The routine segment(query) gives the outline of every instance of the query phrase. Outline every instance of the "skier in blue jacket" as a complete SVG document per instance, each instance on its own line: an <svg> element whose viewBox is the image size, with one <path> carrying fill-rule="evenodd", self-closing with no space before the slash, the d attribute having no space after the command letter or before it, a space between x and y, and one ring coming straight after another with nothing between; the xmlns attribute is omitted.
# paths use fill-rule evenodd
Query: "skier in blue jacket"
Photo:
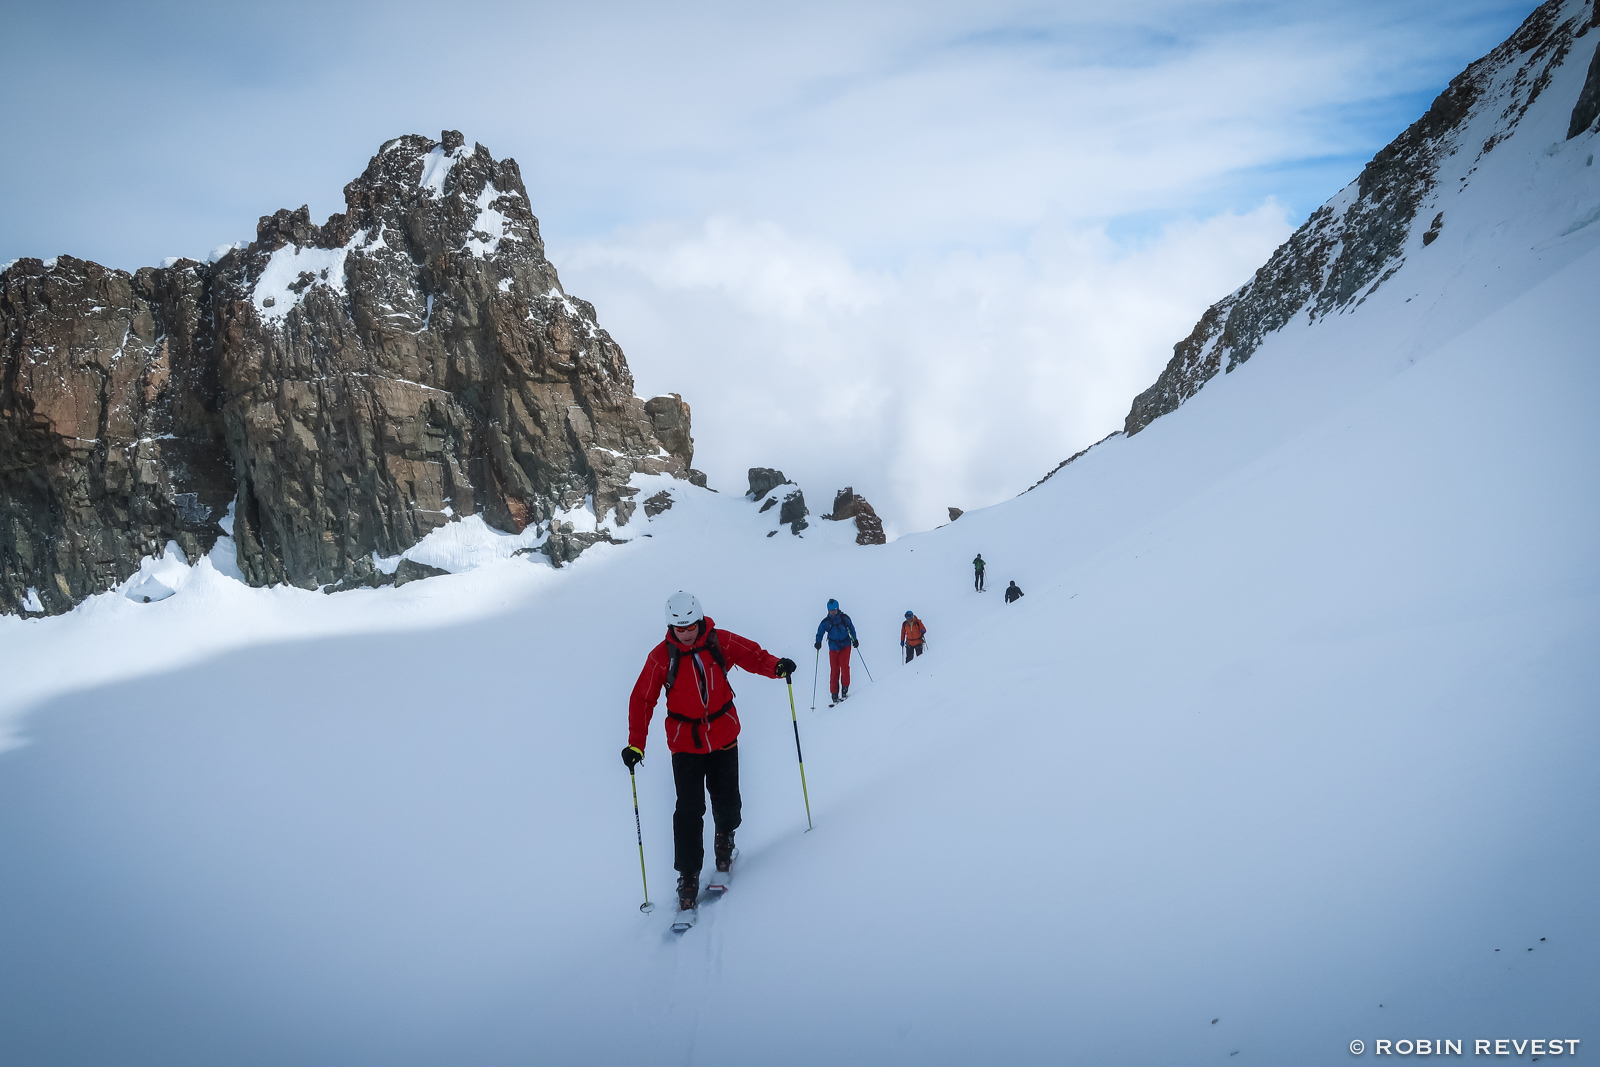
<svg viewBox="0 0 1600 1067"><path fill-rule="evenodd" d="M847 698L850 679L850 665L851 649L860 646L855 629L849 616L841 611L837 600L831 599L827 603L828 612L817 628L815 646L820 651L824 636L828 639L830 666L830 690L835 703Z"/></svg>

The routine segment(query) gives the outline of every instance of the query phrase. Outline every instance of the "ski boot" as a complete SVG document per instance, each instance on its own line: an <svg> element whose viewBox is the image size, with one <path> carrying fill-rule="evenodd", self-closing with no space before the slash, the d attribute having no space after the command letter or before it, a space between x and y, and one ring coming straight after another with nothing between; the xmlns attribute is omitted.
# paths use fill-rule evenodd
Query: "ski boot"
<svg viewBox="0 0 1600 1067"><path fill-rule="evenodd" d="M839 702L848 698L848 686L842 686L838 698Z"/></svg>
<svg viewBox="0 0 1600 1067"><path fill-rule="evenodd" d="M730 871L735 849L734 842L734 831L716 832L714 843L715 869L720 873L726 873Z"/></svg>
<svg viewBox="0 0 1600 1067"><path fill-rule="evenodd" d="M679 911L692 911L697 908L699 891L700 871L681 873L678 882Z"/></svg>

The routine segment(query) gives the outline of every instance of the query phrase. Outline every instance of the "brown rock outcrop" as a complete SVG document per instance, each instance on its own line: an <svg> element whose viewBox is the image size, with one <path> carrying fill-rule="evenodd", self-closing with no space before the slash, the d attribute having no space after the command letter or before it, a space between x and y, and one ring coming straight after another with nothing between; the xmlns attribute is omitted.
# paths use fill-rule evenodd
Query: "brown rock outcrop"
<svg viewBox="0 0 1600 1067"><path fill-rule="evenodd" d="M666 473L705 484L692 462L689 407L678 395L641 400L619 346L598 325L592 305L565 294L545 252L517 166L447 130L441 141L411 135L387 142L345 191L346 209L317 227L304 207L261 218L255 242L209 265L187 261L130 275L76 259L21 260L0 274L0 608L15 612L31 590L55 613L128 577L143 557L171 538L193 558L211 549L230 501L239 566L252 583L313 587L370 577L373 553L392 557L453 517L481 513L494 527L517 532L532 524L553 525L552 559L571 559L590 536L563 533L559 513L585 507L622 525L633 515L633 473Z"/></svg>
<svg viewBox="0 0 1600 1067"><path fill-rule="evenodd" d="M836 494L832 511L827 518L837 521L853 518L857 529L856 543L860 545L885 544L886 539L881 520L867 500L853 491L853 487L847 487Z"/></svg>

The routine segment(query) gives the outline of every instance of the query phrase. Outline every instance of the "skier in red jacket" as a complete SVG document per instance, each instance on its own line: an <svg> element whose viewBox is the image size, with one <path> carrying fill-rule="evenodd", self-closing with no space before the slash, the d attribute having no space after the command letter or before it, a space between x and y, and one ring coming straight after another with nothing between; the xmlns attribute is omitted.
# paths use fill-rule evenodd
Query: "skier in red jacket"
<svg viewBox="0 0 1600 1067"><path fill-rule="evenodd" d="M768 678L783 678L793 674L796 665L791 659L775 657L754 642L728 631L718 631L694 595L679 591L668 600L666 638L650 652L629 700L629 742L621 754L629 769L643 759L648 730L661 689L667 689L665 726L677 796L673 827L680 910L697 906L700 873L704 858L704 818L709 791L715 831L715 860L718 871L728 872L734 849L734 832L741 823L737 742L740 726L727 673L733 665Z"/></svg>

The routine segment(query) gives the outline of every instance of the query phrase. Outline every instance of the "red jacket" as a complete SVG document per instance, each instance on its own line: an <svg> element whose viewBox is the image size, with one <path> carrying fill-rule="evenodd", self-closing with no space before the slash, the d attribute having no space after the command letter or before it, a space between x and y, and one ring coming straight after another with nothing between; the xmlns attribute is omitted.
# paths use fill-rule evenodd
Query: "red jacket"
<svg viewBox="0 0 1600 1067"><path fill-rule="evenodd" d="M669 628L666 639L651 651L633 689L629 703L629 745L644 751L649 727L660 692L667 683L673 648L680 654L677 675L668 693L666 729L669 751L705 753L734 744L741 729L728 677L708 646L714 640L729 668L736 666L765 677L776 678L777 658L754 642L727 631L716 631L714 621L707 617L700 638L690 646L680 643Z"/></svg>
<svg viewBox="0 0 1600 1067"><path fill-rule="evenodd" d="M927 629L918 617L914 617L902 623L901 642L906 645L913 646L921 645Z"/></svg>

